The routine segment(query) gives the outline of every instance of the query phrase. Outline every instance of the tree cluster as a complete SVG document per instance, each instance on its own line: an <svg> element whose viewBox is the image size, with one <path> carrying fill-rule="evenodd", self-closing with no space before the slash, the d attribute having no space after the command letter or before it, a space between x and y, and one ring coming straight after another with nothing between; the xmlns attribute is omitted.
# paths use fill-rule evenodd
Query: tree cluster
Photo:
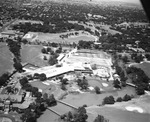
<svg viewBox="0 0 150 122"><path fill-rule="evenodd" d="M84 107L80 107L74 112L68 112L67 114L61 115L61 119L65 120L67 122L86 122L86 121L88 117L86 110Z"/></svg>
<svg viewBox="0 0 150 122"><path fill-rule="evenodd" d="M140 94L144 94L144 90L150 90L150 88L149 84L150 80L146 74L145 75L144 71L139 68L133 67L128 67L126 71L129 76L130 74L130 77L132 81L132 83L136 85L136 88L137 94L142 95Z"/></svg>
<svg viewBox="0 0 150 122"><path fill-rule="evenodd" d="M10 74L9 73L5 73L1 76L0 77L0 88L2 86L6 86L8 82L10 77L9 78Z"/></svg>
<svg viewBox="0 0 150 122"><path fill-rule="evenodd" d="M33 77L35 79L40 79L40 81L45 81L47 78L45 74L44 73L38 74L39 73L35 73Z"/></svg>
<svg viewBox="0 0 150 122"><path fill-rule="evenodd" d="M58 55L56 54L52 55L51 55L48 61L49 65L52 65L50 66L57 64L58 60L57 59Z"/></svg>
<svg viewBox="0 0 150 122"><path fill-rule="evenodd" d="M77 81L76 81L78 85L81 89L86 90L88 87L88 82L86 78L84 76L83 79L77 79Z"/></svg>
<svg viewBox="0 0 150 122"><path fill-rule="evenodd" d="M139 62L143 61L144 57L142 54L138 55L140 54L133 53L132 55L131 53L131 58L137 63L141 63Z"/></svg>
<svg viewBox="0 0 150 122"><path fill-rule="evenodd" d="M125 101L126 102L131 100L134 96L132 94L131 96L126 94L123 98L119 97L116 99L116 102L120 102Z"/></svg>
<svg viewBox="0 0 150 122"><path fill-rule="evenodd" d="M94 122L109 122L109 120L104 117L105 116L99 115L95 118Z"/></svg>
<svg viewBox="0 0 150 122"><path fill-rule="evenodd" d="M104 98L102 103L103 105L108 104L114 104L115 102L115 100L113 96L108 96L110 97L106 97Z"/></svg>
<svg viewBox="0 0 150 122"><path fill-rule="evenodd" d="M94 42L92 41L86 41L80 40L78 43L78 48L91 49Z"/></svg>
<svg viewBox="0 0 150 122"><path fill-rule="evenodd" d="M21 58L20 54L21 44L21 39L20 41L19 37L17 41L15 41L11 39L7 39L6 41L8 45L9 49L14 55L14 60L13 58L14 64L13 65L16 70L17 71L21 72L22 70L22 66L20 56Z"/></svg>

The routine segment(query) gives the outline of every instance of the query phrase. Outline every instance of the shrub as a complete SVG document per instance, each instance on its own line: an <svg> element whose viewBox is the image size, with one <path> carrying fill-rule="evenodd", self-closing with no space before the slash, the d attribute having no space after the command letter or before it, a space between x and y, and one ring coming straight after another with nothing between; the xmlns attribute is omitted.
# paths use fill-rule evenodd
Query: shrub
<svg viewBox="0 0 150 122"><path fill-rule="evenodd" d="M100 94L101 92L99 87L97 86L93 89L95 89L96 94Z"/></svg>
<svg viewBox="0 0 150 122"><path fill-rule="evenodd" d="M123 98L123 101L127 101L131 100L131 96L126 94Z"/></svg>
<svg viewBox="0 0 150 122"><path fill-rule="evenodd" d="M116 101L117 102L122 102L124 100L120 97L118 97Z"/></svg>
<svg viewBox="0 0 150 122"><path fill-rule="evenodd" d="M114 104L115 102L115 100L113 96L108 96L110 97L105 97L103 100L103 105L106 104Z"/></svg>

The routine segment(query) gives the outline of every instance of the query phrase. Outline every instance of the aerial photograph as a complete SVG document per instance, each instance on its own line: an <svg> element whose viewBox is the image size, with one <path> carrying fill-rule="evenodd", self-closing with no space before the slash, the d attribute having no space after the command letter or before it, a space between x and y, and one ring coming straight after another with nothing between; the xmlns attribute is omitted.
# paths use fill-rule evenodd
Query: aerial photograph
<svg viewBox="0 0 150 122"><path fill-rule="evenodd" d="M144 7L142 1L138 0L0 0L0 122L150 122L150 20Z"/></svg>

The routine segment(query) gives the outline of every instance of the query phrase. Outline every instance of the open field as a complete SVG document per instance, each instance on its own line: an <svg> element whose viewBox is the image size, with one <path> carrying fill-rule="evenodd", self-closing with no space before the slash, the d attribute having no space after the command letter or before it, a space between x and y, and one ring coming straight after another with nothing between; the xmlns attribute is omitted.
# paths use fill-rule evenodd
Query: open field
<svg viewBox="0 0 150 122"><path fill-rule="evenodd" d="M38 87L37 88L42 90L42 93L46 93L45 92L50 94L54 92L56 89L56 87L54 85L50 84L51 85L46 85L40 81L37 81L29 83L34 87Z"/></svg>
<svg viewBox="0 0 150 122"><path fill-rule="evenodd" d="M43 66L47 65L47 62L43 60L43 55L42 57L41 49L44 47L40 45L23 45L21 51L21 57L22 63L29 63L39 66Z"/></svg>
<svg viewBox="0 0 150 122"><path fill-rule="evenodd" d="M126 94L131 95L135 95L135 89L131 87L126 87L119 91L110 91L100 94L90 93L86 93L75 95L71 94L67 95L65 99L63 99L63 101L78 107L83 105L86 104L88 106L94 105L98 105L102 103L103 99L107 96L111 96L110 95L114 96L114 98L122 97Z"/></svg>
<svg viewBox="0 0 150 122"><path fill-rule="evenodd" d="M9 71L11 72L13 68L13 61L12 58L13 60L13 55L9 50L9 49L6 44L7 43L0 43L0 75L1 75L6 72Z"/></svg>
<svg viewBox="0 0 150 122"><path fill-rule="evenodd" d="M150 97L149 95L146 95L142 96L138 98L133 99L130 101L126 102L116 103L113 105L108 105L101 107L96 106L92 106L87 108L87 112L88 111L92 114L89 117L89 119L93 120L97 115L98 114L100 114L104 116L108 119L111 121L109 122L149 122L150 120L150 108L149 103ZM142 114L137 111L131 112L126 110L127 107L134 107L139 108L144 111Z"/></svg>
<svg viewBox="0 0 150 122"><path fill-rule="evenodd" d="M150 113L150 109L146 107L148 105L149 107L149 104L150 96L145 95L139 99L133 99L132 101L126 102L117 103L113 105L107 105L100 107L94 105L86 108L88 114L88 118L87 122L93 122L93 121L98 114L102 115L106 118L109 119L109 122L149 122L150 120L150 114L147 113ZM58 119L59 117L50 111L46 110L42 116L38 119L38 122L48 122L46 121L53 122L61 122ZM132 106L132 105L141 107L146 113L145 112L143 113L142 114L135 111L136 112L130 112L125 109L126 106ZM69 110L64 106L59 106L59 108L58 110L56 109L58 108L54 109L61 112L64 112L65 110L63 109ZM78 101L80 101L79 98ZM89 102L91 100L90 98ZM73 101L72 104L74 103Z"/></svg>
<svg viewBox="0 0 150 122"><path fill-rule="evenodd" d="M43 116L42 114L40 118L38 118L37 122L60 122L58 120L58 116L47 109L43 114Z"/></svg>
<svg viewBox="0 0 150 122"><path fill-rule="evenodd" d="M65 43L69 44L74 42L77 43L78 43L79 40L90 41L95 41L95 38L93 36L86 32L87 33L81 33L84 31L69 31L71 32L67 32L55 34L45 33L40 33L30 32L27 34L32 35L36 36L32 39L30 36L27 36L23 37L29 40L29 41L34 42L36 40L38 40L42 42L52 42L61 43ZM72 35L67 38L62 39L61 37L60 39L60 35L65 35L69 33L74 33L77 32L80 34L78 35Z"/></svg>
<svg viewBox="0 0 150 122"><path fill-rule="evenodd" d="M114 107L109 107L106 106L102 107L93 107L93 108L91 107L86 110L91 112L89 113L92 113L90 117L89 116L89 120L94 120L94 119L98 114L102 115L106 118L109 119L109 122L149 122L150 120L149 114L142 114L134 112L130 112L125 110L121 110Z"/></svg>

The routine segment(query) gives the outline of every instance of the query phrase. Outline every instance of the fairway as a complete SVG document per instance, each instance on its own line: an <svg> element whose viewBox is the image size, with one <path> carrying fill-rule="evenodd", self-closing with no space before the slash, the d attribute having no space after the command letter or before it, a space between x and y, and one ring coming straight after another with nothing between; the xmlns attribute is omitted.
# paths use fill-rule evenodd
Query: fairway
<svg viewBox="0 0 150 122"><path fill-rule="evenodd" d="M86 93L75 95L71 94L67 95L65 99L63 99L63 101L78 107L83 105L86 104L88 106L94 105L98 105L102 103L103 99L107 96L113 95L112 96L115 98L122 97L126 94L131 95L135 95L135 89L131 87L126 86L128 87L124 88L121 90L115 91L117 90L113 90L100 94L90 93Z"/></svg>
<svg viewBox="0 0 150 122"><path fill-rule="evenodd" d="M40 66L44 66L48 63L42 59L42 55L41 50L43 47L42 45L23 45L21 51L21 57L22 63L29 63L42 67Z"/></svg>
<svg viewBox="0 0 150 122"><path fill-rule="evenodd" d="M25 39L26 37L29 41L34 42L35 40L39 40L41 42L52 42L50 43L54 42L57 43L72 44L74 41L74 43L78 43L80 41L78 40L89 41L95 41L95 38L97 37L95 37L90 34L86 32L87 33L82 33L82 31L77 31L79 33L78 35L73 35L69 36L66 38L60 38L60 35L66 35L70 33L75 33L76 31L72 31L68 32L55 34L47 33L41 33L29 32L28 35L34 35L33 39L31 36L24 36ZM27 38L28 37L30 38Z"/></svg>
<svg viewBox="0 0 150 122"><path fill-rule="evenodd" d="M102 115L106 118L109 119L109 122L149 122L150 118L149 116L150 116L149 114L143 114L132 112L127 111L118 109L114 107L109 107L105 106L103 107L95 107L91 108L93 107L87 109L87 111L90 111L90 113L93 112L92 116L93 114L93 116L88 119L90 119L94 120L94 119L97 115L98 114Z"/></svg>

